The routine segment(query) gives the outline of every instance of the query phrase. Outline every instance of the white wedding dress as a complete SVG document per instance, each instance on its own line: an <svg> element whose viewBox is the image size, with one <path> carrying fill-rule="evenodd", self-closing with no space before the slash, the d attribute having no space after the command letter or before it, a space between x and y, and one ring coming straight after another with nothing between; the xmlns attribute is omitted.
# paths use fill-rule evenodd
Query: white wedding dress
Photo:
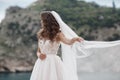
<svg viewBox="0 0 120 80"><path fill-rule="evenodd" d="M58 43L59 42L54 42L53 44L49 41L51 40L45 40L47 41L43 40L40 40L39 38L38 45L40 48L42 53L46 54L47 56L45 60L41 60L40 58L37 59L33 68L33 70L31 74L30 80L68 80L67 76L65 75L67 75L65 70L65 66L64 66L62 61L61 59L57 54L58 48L59 50L60 42Z"/></svg>
<svg viewBox="0 0 120 80"><path fill-rule="evenodd" d="M68 45L60 42L60 43L55 42L52 44L51 45L50 40L45 40L47 41L41 40L38 41L39 44L38 44L41 49L41 52L46 54L47 56L45 60L43 60L43 61L38 58L35 63L33 70L31 74L30 80L81 80L79 79L78 79L78 75L77 73L79 69L79 68L76 63L82 62L81 61L82 58L86 58L90 56L91 55L95 54L99 54L99 53L104 55L105 57L104 53L112 55L111 54L119 53L120 47L120 40L112 41L91 41L85 40L81 42L76 42L71 46ZM59 15L59 14L54 11L51 11L52 15L54 16L56 20L59 24L62 32L67 38L71 39L75 37L79 37L67 24L63 22L63 21ZM61 59L58 55L57 57L57 52L60 45L61 43L62 61ZM107 59L107 56L106 57Z"/></svg>

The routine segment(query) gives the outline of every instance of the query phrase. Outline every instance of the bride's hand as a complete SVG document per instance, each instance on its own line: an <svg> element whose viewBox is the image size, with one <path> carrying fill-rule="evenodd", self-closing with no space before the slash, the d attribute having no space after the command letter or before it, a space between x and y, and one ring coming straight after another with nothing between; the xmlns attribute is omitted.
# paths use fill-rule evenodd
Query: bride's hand
<svg viewBox="0 0 120 80"><path fill-rule="evenodd" d="M85 40L81 37L79 37L78 40L80 42L84 41Z"/></svg>
<svg viewBox="0 0 120 80"><path fill-rule="evenodd" d="M46 54L42 54L42 52L39 57L42 61L43 60L46 58Z"/></svg>
<svg viewBox="0 0 120 80"><path fill-rule="evenodd" d="M41 53L37 52L38 59L39 57L42 61L43 60L46 58L46 54Z"/></svg>
<svg viewBox="0 0 120 80"><path fill-rule="evenodd" d="M81 42L85 40L81 37L77 37L79 38L76 38L76 41Z"/></svg>

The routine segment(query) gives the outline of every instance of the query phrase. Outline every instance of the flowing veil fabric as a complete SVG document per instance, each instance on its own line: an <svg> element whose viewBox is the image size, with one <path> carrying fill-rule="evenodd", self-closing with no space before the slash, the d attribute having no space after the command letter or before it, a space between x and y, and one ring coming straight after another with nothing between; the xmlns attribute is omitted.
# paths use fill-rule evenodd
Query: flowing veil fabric
<svg viewBox="0 0 120 80"><path fill-rule="evenodd" d="M115 53L119 52L120 48L120 40L114 41L89 41L85 40L81 42L75 42L73 45L69 46L71 45L67 45L63 43L61 43L62 53L62 57L64 65L68 68L67 69L69 80L78 80L78 79L77 70L78 72L77 65L77 61L79 64L79 59L85 58L93 54L102 53L107 53L112 54L110 53ZM60 26L60 28L63 33L67 38L71 39L75 37L79 37L68 25L64 22L63 21L57 12L53 11L51 11L52 14L55 18Z"/></svg>

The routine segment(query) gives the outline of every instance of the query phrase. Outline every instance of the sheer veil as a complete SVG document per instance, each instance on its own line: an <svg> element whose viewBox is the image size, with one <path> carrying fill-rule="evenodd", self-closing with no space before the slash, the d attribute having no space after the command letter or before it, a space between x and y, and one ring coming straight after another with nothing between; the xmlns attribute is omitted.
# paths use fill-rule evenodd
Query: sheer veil
<svg viewBox="0 0 120 80"><path fill-rule="evenodd" d="M99 53L107 53L112 54L110 53L115 53L119 52L120 48L120 40L112 41L91 41L85 40L81 42L75 42L73 45L69 46L71 45L67 45L61 42L62 53L62 57L64 65L67 67L67 72L69 79L70 80L78 80L77 71L78 71L77 64L78 62L79 64L79 59L86 58L91 55ZM74 37L79 37L68 25L64 22L63 21L57 12L53 11L51 11L52 14L55 18L60 26L60 28L63 33L67 38L72 39Z"/></svg>

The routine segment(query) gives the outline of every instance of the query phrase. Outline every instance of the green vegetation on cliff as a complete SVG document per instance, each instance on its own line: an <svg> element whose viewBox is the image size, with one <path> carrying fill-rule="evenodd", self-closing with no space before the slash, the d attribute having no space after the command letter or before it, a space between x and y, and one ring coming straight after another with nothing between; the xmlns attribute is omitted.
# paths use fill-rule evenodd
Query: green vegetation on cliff
<svg viewBox="0 0 120 80"><path fill-rule="evenodd" d="M113 8L106 7L102 7L93 2L92 3L88 3L83 1L71 0L38 0L27 8L24 9L17 6L14 6L7 9L5 18L0 24L0 71L6 72L5 71L11 72L24 71L28 71L32 70L32 67L36 59L37 43L37 39L36 34L37 32L40 28L40 15L39 13L44 10L54 10L59 13L62 18L77 34L81 36L87 40L116 40L120 39L120 16L119 18L120 13L120 9L116 9L114 4ZM11 63L9 62L10 60L11 62Z"/></svg>
<svg viewBox="0 0 120 80"><path fill-rule="evenodd" d="M39 5L39 2L34 4L34 6L29 6L34 10L40 11L47 10L54 10L58 12L66 23L68 23L73 29L74 30L80 35L84 34L81 32L81 28L83 28L83 27L88 29L89 27L89 31L92 31L98 28L116 28L116 24L120 24L120 19L119 17L120 13L120 9L117 9L114 7L115 3L113 6L113 8L107 7L102 7L97 4L93 2L89 3L84 2L86 1L69 0L43 0L42 6ZM90 39L90 38L85 37L85 38ZM91 39L95 39L97 38L93 38ZM112 40L114 40L113 38Z"/></svg>

